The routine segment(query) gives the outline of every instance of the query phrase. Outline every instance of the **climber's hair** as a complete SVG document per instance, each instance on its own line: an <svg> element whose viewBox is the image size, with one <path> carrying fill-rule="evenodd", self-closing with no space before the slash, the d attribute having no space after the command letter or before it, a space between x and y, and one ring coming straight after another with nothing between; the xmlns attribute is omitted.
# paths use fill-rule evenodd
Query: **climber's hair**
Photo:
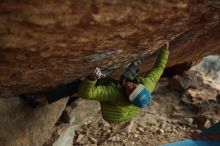
<svg viewBox="0 0 220 146"><path fill-rule="evenodd" d="M132 80L127 78L122 75L121 76L119 81L121 85L122 83L122 82L125 78L126 82L131 82L137 84L137 81L136 80Z"/></svg>

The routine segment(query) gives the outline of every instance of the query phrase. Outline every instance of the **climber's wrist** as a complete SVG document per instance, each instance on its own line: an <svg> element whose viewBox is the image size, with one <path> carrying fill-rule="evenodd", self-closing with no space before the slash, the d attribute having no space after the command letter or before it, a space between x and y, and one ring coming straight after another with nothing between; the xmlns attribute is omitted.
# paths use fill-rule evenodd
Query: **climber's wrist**
<svg viewBox="0 0 220 146"><path fill-rule="evenodd" d="M169 49L169 42L164 43L166 44L166 49L170 50Z"/></svg>
<svg viewBox="0 0 220 146"><path fill-rule="evenodd" d="M97 80L106 76L102 73L100 68L99 67L95 67L97 68L89 75L89 79L95 81L93 80Z"/></svg>

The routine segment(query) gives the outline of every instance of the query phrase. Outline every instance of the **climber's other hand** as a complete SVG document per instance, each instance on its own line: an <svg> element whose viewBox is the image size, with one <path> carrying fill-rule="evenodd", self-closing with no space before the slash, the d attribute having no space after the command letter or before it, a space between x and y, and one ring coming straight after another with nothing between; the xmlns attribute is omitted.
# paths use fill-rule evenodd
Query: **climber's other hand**
<svg viewBox="0 0 220 146"><path fill-rule="evenodd" d="M91 73L89 77L91 80L96 80L104 77L106 76L102 73L100 68L99 67L95 67L97 68Z"/></svg>
<svg viewBox="0 0 220 146"><path fill-rule="evenodd" d="M169 49L169 42L168 41L164 44L166 44L166 48Z"/></svg>

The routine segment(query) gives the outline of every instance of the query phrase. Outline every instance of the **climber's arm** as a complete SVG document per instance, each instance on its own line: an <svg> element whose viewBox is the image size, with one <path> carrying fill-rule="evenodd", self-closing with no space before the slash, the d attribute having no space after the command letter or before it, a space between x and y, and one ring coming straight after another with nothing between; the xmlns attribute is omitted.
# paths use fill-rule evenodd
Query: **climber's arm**
<svg viewBox="0 0 220 146"><path fill-rule="evenodd" d="M167 60L168 62L169 50L167 48L168 48L168 44L166 48L161 50L159 57L158 57L154 66L150 72L146 75L144 77L140 77L138 78L139 82L140 83L144 85L149 91L150 93L153 92L154 89L164 70L166 66Z"/></svg>
<svg viewBox="0 0 220 146"><path fill-rule="evenodd" d="M92 100L106 101L115 100L112 98L117 98L118 96L118 92L117 87L112 84L108 85L96 85L98 79L99 79L105 76L101 71L100 68L97 67L94 72L90 74L90 75L87 79L82 82L79 88L79 94L81 98Z"/></svg>
<svg viewBox="0 0 220 146"><path fill-rule="evenodd" d="M79 96L82 98L91 100L108 101L112 100L113 98L117 97L118 93L116 87L114 86L108 85L110 86L100 85L96 86L96 84L97 80L85 79L87 80L84 80L81 84L79 88Z"/></svg>

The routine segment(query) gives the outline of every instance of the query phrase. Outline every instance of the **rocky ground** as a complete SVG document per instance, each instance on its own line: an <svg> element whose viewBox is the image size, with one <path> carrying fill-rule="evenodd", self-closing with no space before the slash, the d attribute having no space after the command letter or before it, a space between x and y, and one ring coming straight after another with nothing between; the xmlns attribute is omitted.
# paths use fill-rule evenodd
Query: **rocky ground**
<svg viewBox="0 0 220 146"><path fill-rule="evenodd" d="M180 76L176 76L171 79L162 79L158 85L153 95L154 99L148 108L142 110L138 116L133 121L116 125L110 125L102 119L100 114L79 128L76 132L74 139L74 146L94 146L98 145L103 146L128 146L132 145L139 146L146 145L153 146L188 138L195 135L204 129L209 127L220 120L220 99L219 97L220 85L213 82L205 78L197 72L189 71Z"/></svg>

